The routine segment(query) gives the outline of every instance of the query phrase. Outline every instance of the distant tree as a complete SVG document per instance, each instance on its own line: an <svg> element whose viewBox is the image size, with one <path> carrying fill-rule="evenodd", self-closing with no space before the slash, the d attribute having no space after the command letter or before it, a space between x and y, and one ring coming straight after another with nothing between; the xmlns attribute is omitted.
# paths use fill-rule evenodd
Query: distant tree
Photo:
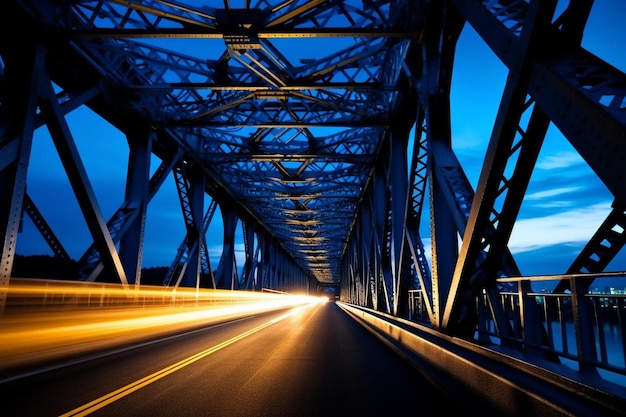
<svg viewBox="0 0 626 417"><path fill-rule="evenodd" d="M80 276L77 262L72 260L67 262L55 257L48 255L16 255L13 264L12 277L20 278L41 279L67 280L72 281L79 280ZM150 267L142 269L141 278L141 284L148 285L161 285L167 271L168 267ZM113 281L103 278L104 283Z"/></svg>
<svg viewBox="0 0 626 417"><path fill-rule="evenodd" d="M163 266L161 267L151 267L142 269L141 278L141 285L162 285L163 280L169 268Z"/></svg>
<svg viewBox="0 0 626 417"><path fill-rule="evenodd" d="M13 264L12 276L22 278L54 279L61 280L77 280L79 277L77 262L73 261L65 261L59 258L47 255L16 255Z"/></svg>

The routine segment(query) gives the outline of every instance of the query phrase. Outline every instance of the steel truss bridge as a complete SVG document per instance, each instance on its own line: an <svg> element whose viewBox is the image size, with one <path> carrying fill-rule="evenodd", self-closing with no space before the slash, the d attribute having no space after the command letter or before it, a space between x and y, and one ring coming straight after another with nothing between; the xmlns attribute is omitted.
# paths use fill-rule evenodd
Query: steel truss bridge
<svg viewBox="0 0 626 417"><path fill-rule="evenodd" d="M508 350L529 361L572 362L575 376L591 381L603 372L626 377L624 338L626 313L623 296L595 296L588 291L596 278L624 277L624 272L607 270L626 242L626 112L626 75L580 45L593 0L516 0L222 0L8 0L2 4L0 50L0 230L3 240L0 271L0 303L4 309L22 223L28 215L59 260L78 262L77 280L115 282L128 287L141 285L146 215L166 180L174 179L186 232L163 280L163 286L298 291L337 288L341 301L420 323L444 335ZM523 276L508 245L550 124L554 124L614 198L607 217L561 275ZM473 187L453 148L455 133L451 130L450 91L458 38L469 25L509 71L479 176ZM48 129L92 238L79 259L72 259L38 206L52 202L37 201L26 188L33 136L41 129ZM104 218L77 147L70 115L85 106L127 136L128 154L125 200L110 218ZM621 333L617 359L607 356L600 310L609 303ZM223 225L223 249L217 264L209 257L207 231L219 208ZM244 265L236 263L235 237L240 224L245 246ZM566 338L564 316L570 317L575 343L554 343L555 332ZM555 282L553 293L534 293L532 283L539 280Z"/></svg>

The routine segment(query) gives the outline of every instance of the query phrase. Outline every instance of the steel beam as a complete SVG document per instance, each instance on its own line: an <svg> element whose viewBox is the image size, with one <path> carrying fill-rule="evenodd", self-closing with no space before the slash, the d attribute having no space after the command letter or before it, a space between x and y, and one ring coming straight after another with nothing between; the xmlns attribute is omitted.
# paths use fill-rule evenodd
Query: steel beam
<svg viewBox="0 0 626 417"><path fill-rule="evenodd" d="M39 104L43 116L61 160L67 174L88 227L96 246L102 257L105 266L114 280L118 281L125 286L129 284L117 250L101 212L93 190L75 144L69 127L64 118L52 86L50 82L46 82L45 89Z"/></svg>
<svg viewBox="0 0 626 417"><path fill-rule="evenodd" d="M33 137L39 94L37 87L42 83L40 79L44 71L45 51L34 43L29 43L19 52L20 56L7 56L6 67L0 80L5 86L2 90L1 100L12 104L4 109L0 114L0 230L3 242L0 260L0 313L4 312L8 288L10 283L22 213L24 197L26 193L26 179Z"/></svg>
<svg viewBox="0 0 626 417"><path fill-rule="evenodd" d="M506 240L502 239L495 244L501 244L496 247L491 246L491 240L487 234L495 201L499 194L499 186L513 141L515 137L520 117L523 111L528 88L530 65L540 43L547 33L556 4L550 1L532 1L526 13L526 23L520 37L521 48L527 53L523 55L524 61L510 71L504 93L475 195L454 274L442 321L442 328L452 333L473 334L475 318L469 317L476 312L472 309L466 308L476 295L476 288L495 280L496 276L484 274L480 269L480 258L485 250L501 251L494 257L493 262L501 262Z"/></svg>
<svg viewBox="0 0 626 417"><path fill-rule="evenodd" d="M146 128L142 131L133 132L132 137L128 137L129 147L128 169L125 198L129 203L128 207L134 209L137 213L129 225L127 231L120 238L120 257L128 275L129 283L139 287L141 283L141 272L143 264L143 253L146 217L148 202L144 197L149 194L150 159L152 154L152 144L154 132Z"/></svg>

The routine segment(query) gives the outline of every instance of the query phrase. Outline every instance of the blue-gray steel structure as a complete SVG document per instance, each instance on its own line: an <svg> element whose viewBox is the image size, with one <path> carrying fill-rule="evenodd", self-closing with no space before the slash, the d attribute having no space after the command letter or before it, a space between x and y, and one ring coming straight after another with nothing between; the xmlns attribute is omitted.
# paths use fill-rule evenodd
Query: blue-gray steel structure
<svg viewBox="0 0 626 417"><path fill-rule="evenodd" d="M394 0L222 0L9 0L2 5L0 51L0 229L3 239L0 273L0 290L9 286L22 215L31 217L58 258L70 257L25 190L33 132L48 128L94 241L78 260L83 281L112 280L128 286L140 285L146 212L167 177L174 177L187 233L162 285L294 291L339 287L342 301L422 322L446 335L495 344L544 360L574 359L582 375L595 375L600 368L625 377L625 298L613 297L621 328L621 359L611 363L598 349L598 302L587 293L594 278L625 275L605 270L626 243L626 182L622 171L626 153L625 74L580 47L592 0L571 0L557 12L557 0ZM563 275L541 277L558 281L553 294L568 305L577 331L575 354L560 351L549 340L553 330L545 324L549 302L531 291L531 277L523 277L507 245L550 122L558 128L614 197L612 212ZM456 43L465 25L471 25L509 71L479 180L474 190L452 148L450 90ZM82 163L66 115L85 105L127 135L129 152L126 199L111 219L104 219ZM205 233L220 206L225 238L219 265L211 265ZM245 265L236 265L234 238L239 221L244 233ZM428 260L420 225L428 207L432 258ZM197 39L206 41L206 49L178 48ZM293 48L305 48L310 57L292 61ZM152 154L162 162L156 169L149 167Z"/></svg>

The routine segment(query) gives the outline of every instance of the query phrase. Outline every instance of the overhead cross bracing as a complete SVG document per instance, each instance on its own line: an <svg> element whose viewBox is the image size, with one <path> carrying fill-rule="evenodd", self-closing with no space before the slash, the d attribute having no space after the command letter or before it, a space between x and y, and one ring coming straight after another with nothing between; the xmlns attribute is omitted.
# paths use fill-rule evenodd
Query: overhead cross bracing
<svg viewBox="0 0 626 417"><path fill-rule="evenodd" d="M82 1L62 3L51 1L17 1L33 18L40 31L71 40L59 53L81 61L111 90L105 101L107 117L116 125L126 116L122 113L135 114L154 127L165 149L171 142L183 148L185 163L198 165L234 199L246 208L310 276L321 283L338 283L340 262L354 219L359 199L368 183L376 159L396 109L403 62L415 30L404 22L407 1L261 1L257 2L203 1L113 1ZM55 82L68 92L80 88L81 81L61 75Z"/></svg>

